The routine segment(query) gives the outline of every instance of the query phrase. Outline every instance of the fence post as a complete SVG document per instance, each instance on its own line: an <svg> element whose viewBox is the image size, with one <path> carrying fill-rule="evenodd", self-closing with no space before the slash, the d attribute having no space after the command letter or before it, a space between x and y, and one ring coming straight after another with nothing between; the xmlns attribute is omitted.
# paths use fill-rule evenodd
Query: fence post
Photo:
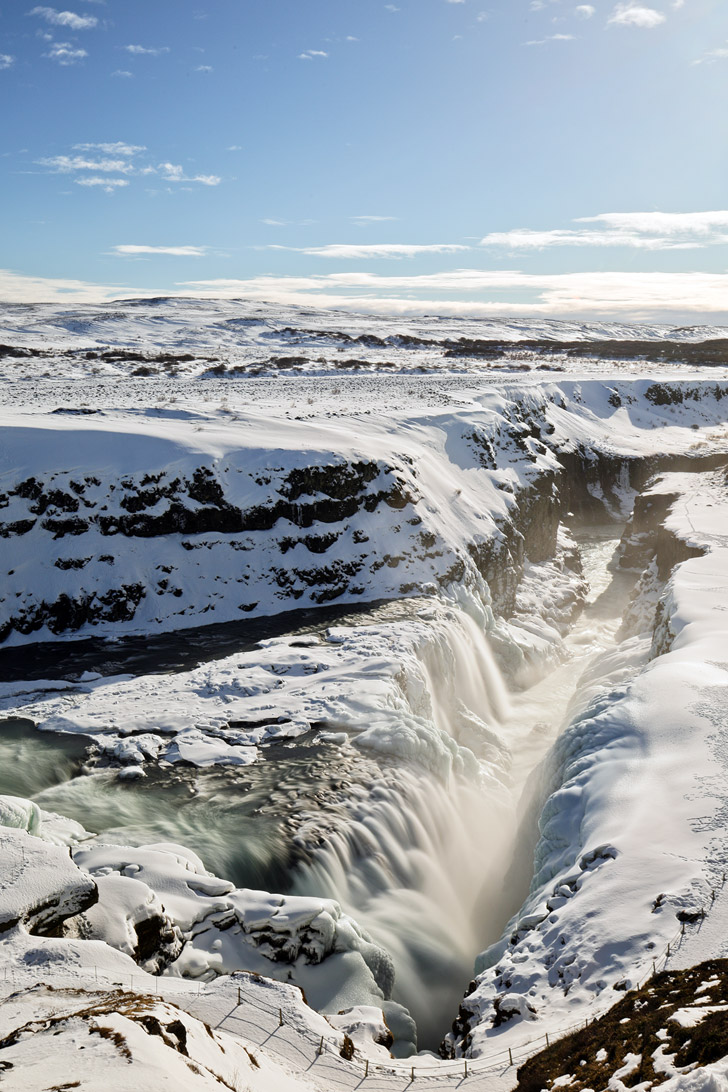
<svg viewBox="0 0 728 1092"><path fill-rule="evenodd" d="M414 1065L413 1067L412 1065L411 1072L411 1081L414 1081L415 1079Z"/></svg>
<svg viewBox="0 0 728 1092"><path fill-rule="evenodd" d="M509 1058L509 1062L510 1066L514 1066L513 1065L512 1051L510 1047L508 1049Z"/></svg>
<svg viewBox="0 0 728 1092"><path fill-rule="evenodd" d="M467 1060L468 1059L464 1060L464 1079L468 1079L468 1071Z"/></svg>
<svg viewBox="0 0 728 1092"><path fill-rule="evenodd" d="M369 1069L369 1059L367 1058L365 1062L365 1078L368 1077Z"/></svg>
<svg viewBox="0 0 728 1092"><path fill-rule="evenodd" d="M280 1007L279 1009L279 1028L281 1025L282 1027L284 1022L283 1019L282 1009Z"/></svg>
<svg viewBox="0 0 728 1092"><path fill-rule="evenodd" d="M545 1033L546 1045L548 1049L549 1045L549 1041L548 1032Z"/></svg>
<svg viewBox="0 0 728 1092"><path fill-rule="evenodd" d="M320 1039L319 1047L317 1052L319 1056L322 1055L323 1051L323 1047L324 1039L323 1034Z"/></svg>

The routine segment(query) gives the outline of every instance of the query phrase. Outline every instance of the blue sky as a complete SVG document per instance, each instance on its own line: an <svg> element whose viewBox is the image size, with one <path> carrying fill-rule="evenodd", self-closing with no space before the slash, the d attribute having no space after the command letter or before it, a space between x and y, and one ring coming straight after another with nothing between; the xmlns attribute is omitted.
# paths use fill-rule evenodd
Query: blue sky
<svg viewBox="0 0 728 1092"><path fill-rule="evenodd" d="M213 294L390 311L728 320L728 4L723 0L490 0L143 0L95 0L54 7L13 0L0 5L1 298L86 300L152 293Z"/></svg>

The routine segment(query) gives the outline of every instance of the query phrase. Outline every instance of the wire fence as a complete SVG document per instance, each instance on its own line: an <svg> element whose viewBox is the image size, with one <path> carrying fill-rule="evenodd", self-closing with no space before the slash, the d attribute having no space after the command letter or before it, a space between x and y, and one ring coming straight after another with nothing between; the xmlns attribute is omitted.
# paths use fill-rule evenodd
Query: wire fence
<svg viewBox="0 0 728 1092"><path fill-rule="evenodd" d="M545 1032L533 1038L474 1059L464 1058L438 1061L430 1057L425 1065L421 1058L385 1061L342 1055L343 1034L332 1028L323 1035L316 1035L308 1024L294 1011L265 1004L260 986L253 992L231 976L230 994L233 1007L217 1026L222 1027L240 1009L252 1013L266 1013L273 1018L273 1029L247 1021L266 1035L266 1049L276 1054L273 1035L277 1029L290 1028L298 1038L309 1044L308 1051L286 1038L285 1047L298 1051L306 1062L324 1055L336 1055L340 1063L354 1068L361 1080L373 1077L408 1077L412 1081L451 1075L467 1080L498 1069L505 1070L522 1064L542 1050L591 1025L613 1007L614 1001L593 1010L590 1017L562 1029L556 1034ZM157 996L182 1008L199 997L201 1002L208 984L169 976L152 976L142 972L128 975L128 986L131 991ZM715 905L718 893L726 884L726 872L720 885L710 891L709 901L697 911L694 918L684 922L659 955L653 957L645 976L639 979L634 988L640 990L659 972L666 969L670 958L678 951L693 925L700 927ZM127 989L127 975L107 974L95 968L93 979L83 981L84 989ZM4 981L12 986L28 984L27 968L23 971L21 982L14 968L4 968ZM48 960L49 979L58 968L57 962ZM70 979L76 987L81 984L80 978L74 976ZM153 989L149 989L150 976L153 982ZM221 978L214 981L219 989ZM250 976L246 974L245 981L250 983ZM228 1031L239 1039L243 1036Z"/></svg>

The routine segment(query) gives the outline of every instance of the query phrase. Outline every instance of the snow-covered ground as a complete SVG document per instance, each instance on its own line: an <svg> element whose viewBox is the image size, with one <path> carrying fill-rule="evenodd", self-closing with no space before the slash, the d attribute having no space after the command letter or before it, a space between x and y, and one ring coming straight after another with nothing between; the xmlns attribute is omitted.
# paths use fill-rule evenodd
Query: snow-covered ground
<svg viewBox="0 0 728 1092"><path fill-rule="evenodd" d="M159 1069L171 1064L181 1087L354 1088L366 1066L409 1055L418 1043L434 1049L456 1019L443 1051L454 1059L417 1058L433 1089L464 1078L475 1088L510 1089L516 1078L501 1061L608 1007L661 959L683 916L694 917L727 869L724 780L728 547L728 371L711 359L640 361L622 341L700 347L726 331L609 325L392 320L180 300L132 302L71 311L49 306L1 309L0 634L2 937L10 999L1 1005L3 1080L41 1088L55 1049L66 1060L89 1038L84 1071L52 1073L62 1086L118 1065L117 1087L153 1087ZM276 1011L288 1007L302 1034L287 1054L275 1050ZM706 919L699 958L723 954L719 928ZM404 1087L412 1072L396 1068L375 1078L383 1088ZM573 360L570 342L594 342L599 352ZM262 1039L242 1031L270 1008ZM303 1005L297 985L330 1022ZM604 341L621 346L606 361Z"/></svg>

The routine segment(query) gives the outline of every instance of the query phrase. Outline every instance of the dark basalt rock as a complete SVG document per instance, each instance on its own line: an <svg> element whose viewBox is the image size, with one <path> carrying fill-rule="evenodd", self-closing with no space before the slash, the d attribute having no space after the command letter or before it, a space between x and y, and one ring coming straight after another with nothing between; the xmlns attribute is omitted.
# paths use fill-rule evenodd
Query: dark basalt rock
<svg viewBox="0 0 728 1092"><path fill-rule="evenodd" d="M13 616L0 626L0 643L6 640L14 630L22 634L29 634L46 626L54 634L78 630L82 625L103 621L130 621L134 616L137 606L146 593L144 585L136 583L122 586L103 593L81 593L77 599L62 592L54 602L49 603L44 600Z"/></svg>

